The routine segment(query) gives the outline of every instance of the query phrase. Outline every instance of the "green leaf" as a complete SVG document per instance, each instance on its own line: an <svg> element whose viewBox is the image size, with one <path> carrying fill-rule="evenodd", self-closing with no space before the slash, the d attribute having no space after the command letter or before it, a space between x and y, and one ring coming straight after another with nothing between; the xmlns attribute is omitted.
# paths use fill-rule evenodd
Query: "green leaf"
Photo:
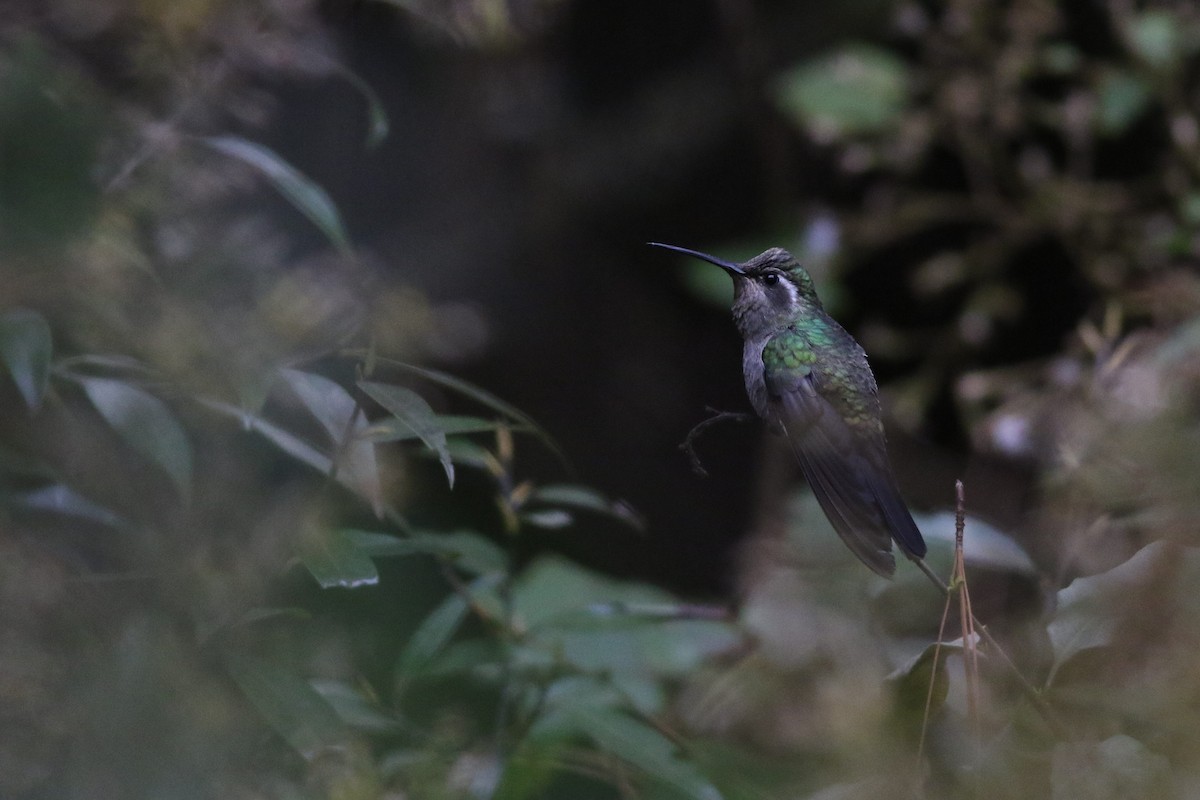
<svg viewBox="0 0 1200 800"><path fill-rule="evenodd" d="M950 681L946 671L946 659L952 654L961 653L965 650L962 637L949 642L931 643L887 676L885 682L891 689L898 705L898 710L911 718L920 719L925 712L926 702L930 703L928 713L932 716L940 710L948 696ZM931 680L933 684L932 698L929 691ZM935 653L937 657L936 672L934 661Z"/></svg>
<svg viewBox="0 0 1200 800"><path fill-rule="evenodd" d="M1108 136L1116 136L1126 131L1130 125L1138 120L1149 106L1151 99L1151 90L1144 80L1131 72L1112 70L1103 75L1097 88L1096 125L1100 134Z"/></svg>
<svg viewBox="0 0 1200 800"><path fill-rule="evenodd" d="M248 431L261 435L286 454L326 476L333 474L333 463L330 457L298 436L243 408L220 401L201 398L197 401L204 407L235 419ZM365 489L371 485L360 480L356 473L340 469L336 474L337 482L374 505L375 498L364 494Z"/></svg>
<svg viewBox="0 0 1200 800"><path fill-rule="evenodd" d="M1160 69L1171 67L1178 61L1182 51L1182 38L1187 28L1183 21L1173 13L1167 10L1160 9L1147 11L1130 16L1125 29L1126 37L1133 51L1144 61L1153 67Z"/></svg>
<svg viewBox="0 0 1200 800"><path fill-rule="evenodd" d="M680 619L668 620L636 612L643 609L680 609L680 604L667 592L649 585L615 580L590 571L563 558L549 556L537 558L513 581L512 606L517 623L530 632L530 646L535 646L583 672L608 674L620 685L647 698L646 711L659 701L644 692L644 682L690 673L714 655L738 646L743 637L731 623L710 619L698 619L689 614ZM630 609L634 613L615 615L613 609Z"/></svg>
<svg viewBox="0 0 1200 800"><path fill-rule="evenodd" d="M501 414L517 423L519 428L526 429L534 433L538 438L564 465L568 464L566 457L549 434L530 417L523 412L488 392L468 382L447 373L394 360L380 358L378 362L387 364L459 393Z"/></svg>
<svg viewBox="0 0 1200 800"><path fill-rule="evenodd" d="M29 492L12 495L7 501L11 506L36 511L47 512L84 519L114 528L122 528L125 523L120 517L109 510L87 499L64 484L58 483Z"/></svg>
<svg viewBox="0 0 1200 800"><path fill-rule="evenodd" d="M522 513L519 518L529 525L548 530L555 530L562 529L571 525L573 521L572 515L565 511L558 509L545 510Z"/></svg>
<svg viewBox="0 0 1200 800"><path fill-rule="evenodd" d="M368 149L378 146L388 135L390 126L387 114L378 95L367 82L354 72L343 65L335 62L334 67L336 73L346 80L363 95L368 107L368 130L365 144Z"/></svg>
<svg viewBox="0 0 1200 800"><path fill-rule="evenodd" d="M238 137L222 136L201 139L206 145L217 151L246 163L261 172L288 201L318 227L339 250L346 253L351 252L351 246L336 206L323 189L289 164L276 153L265 146Z"/></svg>
<svg viewBox="0 0 1200 800"><path fill-rule="evenodd" d="M1121 733L1100 742L1081 741L1059 743L1054 749L1051 761L1052 800L1075 800L1080 797L1092 800L1125 800L1129 798L1155 798L1177 796L1171 787L1171 766L1167 757L1152 751L1139 741Z"/></svg>
<svg viewBox="0 0 1200 800"><path fill-rule="evenodd" d="M468 597L455 591L448 596L419 625L402 650L396 665L396 675L399 680L406 681L423 674L439 653L444 649L461 625L471 607ZM487 591L496 586L504 576L491 575L476 579L469 588L470 593Z"/></svg>
<svg viewBox="0 0 1200 800"><path fill-rule="evenodd" d="M500 546L479 534L469 531L429 532L411 532L401 537L389 534L347 529L342 532L361 552L373 558L382 557L416 555L432 555L445 558L459 568L477 575L507 571L509 566L508 556Z"/></svg>
<svg viewBox="0 0 1200 800"><path fill-rule="evenodd" d="M342 483L369 501L377 517L383 516L383 494L374 445L361 436L367 425L365 416L352 396L337 383L319 375L285 368L279 373L290 388L327 431L337 454L336 468Z"/></svg>
<svg viewBox="0 0 1200 800"><path fill-rule="evenodd" d="M570 705L544 716L533 725L529 735L536 740L550 740L580 737L590 739L601 749L642 770L651 780L663 783L687 797L696 800L720 800L722 794L692 763L680 757L677 746L656 729L617 710L594 705Z"/></svg>
<svg viewBox="0 0 1200 800"><path fill-rule="evenodd" d="M322 588L338 587L351 588L378 584L379 575L371 559L344 530L327 530L313 522L301 542L301 560Z"/></svg>
<svg viewBox="0 0 1200 800"><path fill-rule="evenodd" d="M540 486L530 498L529 503L591 511L613 517L639 530L644 529L644 524L634 510L622 501L611 500L595 490L582 486L563 484Z"/></svg>
<svg viewBox="0 0 1200 800"><path fill-rule="evenodd" d="M448 436L495 431L505 424L495 421L476 417L451 415L435 415L437 426ZM411 440L420 438L418 434L402 421L395 418L385 418L369 425L359 436L374 442L387 442ZM519 432L523 429L511 429Z"/></svg>
<svg viewBox="0 0 1200 800"><path fill-rule="evenodd" d="M328 751L346 747L349 739L349 731L330 704L302 678L263 659L227 651L224 656L225 669L269 726L306 759L311 760Z"/></svg>
<svg viewBox="0 0 1200 800"><path fill-rule="evenodd" d="M845 136L887 131L897 125L908 99L907 87L909 80L906 64L887 50L864 45L851 45L837 52L800 65L785 72L775 87L775 98L782 111L807 128L819 140L828 141Z"/></svg>
<svg viewBox="0 0 1200 800"><path fill-rule="evenodd" d="M403 387L368 381L360 381L358 385L364 392L395 417L400 422L410 428L427 447L438 455L450 486L454 485L454 466L447 448L446 433L438 424L437 416L425 400L416 393Z"/></svg>
<svg viewBox="0 0 1200 800"><path fill-rule="evenodd" d="M330 680L314 680L309 682L312 687L334 710L342 721L353 729L374 733L394 733L402 728L400 721L380 707L378 703L367 697L350 685L342 681Z"/></svg>
<svg viewBox="0 0 1200 800"><path fill-rule="evenodd" d="M1167 554L1168 545L1157 541L1141 549L1125 562L1104 573L1077 579L1058 592L1055 614L1047 628L1054 652L1054 661L1046 681L1047 686L1051 685L1059 669L1073 657L1084 650L1109 646L1124 616L1122 611L1130 596L1155 575L1156 567Z"/></svg>
<svg viewBox="0 0 1200 800"><path fill-rule="evenodd" d="M167 405L156 397L123 381L105 378L82 378L77 378L92 404L109 425L136 451L147 458L163 470L173 482L182 500L188 503L191 493L192 469L192 450L185 431Z"/></svg>
<svg viewBox="0 0 1200 800"><path fill-rule="evenodd" d="M332 462L330 458L309 443L260 416L249 412L245 409L220 401L201 398L198 402L205 407L236 419L249 431L257 433L265 438L286 454L321 473L327 475L332 472Z"/></svg>
<svg viewBox="0 0 1200 800"><path fill-rule="evenodd" d="M32 410L39 408L47 389L52 349L52 338L49 325L38 312L16 308L0 316L0 354L27 406Z"/></svg>
<svg viewBox="0 0 1200 800"><path fill-rule="evenodd" d="M965 520L963 547L964 560L969 567L976 567L1033 577L1037 576L1038 570L1029 555L1017 541L993 526L973 516L967 516ZM913 515L925 539L946 556L945 564L948 568L952 561L955 542L955 515L949 511L936 513Z"/></svg>

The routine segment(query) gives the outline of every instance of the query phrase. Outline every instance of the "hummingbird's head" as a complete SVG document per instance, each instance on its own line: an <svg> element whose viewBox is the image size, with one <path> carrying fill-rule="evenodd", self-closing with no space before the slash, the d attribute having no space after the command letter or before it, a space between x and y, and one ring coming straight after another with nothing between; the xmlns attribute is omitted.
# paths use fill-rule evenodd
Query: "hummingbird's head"
<svg viewBox="0 0 1200 800"><path fill-rule="evenodd" d="M771 248L743 263L729 262L704 253L670 245L650 243L655 246L673 250L697 257L724 269L734 279L735 293L733 308L734 320L743 337L749 339L776 331L811 313L823 311L810 275L789 252L781 248Z"/></svg>

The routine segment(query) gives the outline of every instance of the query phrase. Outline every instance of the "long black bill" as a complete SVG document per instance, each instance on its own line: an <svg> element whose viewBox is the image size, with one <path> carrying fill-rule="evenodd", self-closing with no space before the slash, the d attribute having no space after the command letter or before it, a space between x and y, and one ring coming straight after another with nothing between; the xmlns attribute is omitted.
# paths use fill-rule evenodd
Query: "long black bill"
<svg viewBox="0 0 1200 800"><path fill-rule="evenodd" d="M647 242L651 246L671 250L698 258L720 267L730 273L738 275L744 275L745 273L741 266L736 263L724 260L708 254L693 250L673 245L655 242Z"/></svg>

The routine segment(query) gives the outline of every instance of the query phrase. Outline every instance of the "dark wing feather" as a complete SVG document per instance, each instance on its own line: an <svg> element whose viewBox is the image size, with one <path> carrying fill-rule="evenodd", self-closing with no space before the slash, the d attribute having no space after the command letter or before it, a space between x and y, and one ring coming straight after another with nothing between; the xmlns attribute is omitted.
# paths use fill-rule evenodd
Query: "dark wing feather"
<svg viewBox="0 0 1200 800"><path fill-rule="evenodd" d="M818 392L812 375L789 370L766 373L769 405L786 436L809 485L835 530L852 552L870 568L881 575L891 576L895 566L890 544L893 537L905 552L922 558L926 551L925 544L898 491L888 461L882 436L865 435L852 429L833 405Z"/></svg>

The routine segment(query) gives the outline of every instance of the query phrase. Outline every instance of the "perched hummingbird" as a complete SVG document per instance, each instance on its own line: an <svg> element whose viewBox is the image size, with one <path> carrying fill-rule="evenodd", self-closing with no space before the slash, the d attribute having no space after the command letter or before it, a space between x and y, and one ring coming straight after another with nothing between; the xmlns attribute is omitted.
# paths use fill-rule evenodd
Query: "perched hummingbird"
<svg viewBox="0 0 1200 800"><path fill-rule="evenodd" d="M921 560L927 548L898 490L888 458L876 383L863 350L856 340L825 312L809 274L788 251L774 247L741 264L673 245L649 243L705 260L725 270L734 280L733 319L744 341L743 369L747 393L756 412L774 430L785 435L809 485L833 527L853 553L875 572L888 578L896 569L890 541L894 540L908 556Z"/></svg>

